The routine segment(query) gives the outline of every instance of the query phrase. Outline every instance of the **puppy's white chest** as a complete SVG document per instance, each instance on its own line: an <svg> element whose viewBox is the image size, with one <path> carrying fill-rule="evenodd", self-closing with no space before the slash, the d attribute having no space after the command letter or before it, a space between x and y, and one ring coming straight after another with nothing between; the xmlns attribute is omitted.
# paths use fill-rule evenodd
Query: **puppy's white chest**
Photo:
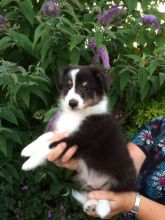
<svg viewBox="0 0 165 220"><path fill-rule="evenodd" d="M56 123L54 126L54 129L55 131L60 133L61 132L74 132L79 129L80 125L84 119L84 117L81 117L83 116L77 113L68 112L64 112L63 114L62 112Z"/></svg>

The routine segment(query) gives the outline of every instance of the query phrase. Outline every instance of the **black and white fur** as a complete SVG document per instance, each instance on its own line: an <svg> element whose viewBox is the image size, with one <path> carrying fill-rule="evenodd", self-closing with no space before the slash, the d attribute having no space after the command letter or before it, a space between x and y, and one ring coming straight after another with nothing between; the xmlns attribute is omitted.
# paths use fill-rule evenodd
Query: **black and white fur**
<svg viewBox="0 0 165 220"><path fill-rule="evenodd" d="M84 210L89 211L94 207L97 213L101 218L105 218L110 213L110 203L106 200L94 201L96 200L87 200L85 191L103 189L121 192L134 190L135 179L136 175L134 167L125 144L123 138L120 128L113 116L109 113L107 91L108 93L108 77L100 68L93 66L71 66L65 69L64 69L60 76L61 78L60 83L61 95L59 100L61 113L54 126L54 131L46 133L39 137L39 138L23 149L21 156L31 157L22 165L22 170L31 170L44 163L52 147L55 147L59 142L67 142L67 149L76 144L78 148L74 158L80 158L79 163L80 173L76 176L76 180L79 184L84 192L82 193L73 191L73 196L83 204ZM51 143L47 140L54 135L54 132L70 132L70 136L58 142Z"/></svg>

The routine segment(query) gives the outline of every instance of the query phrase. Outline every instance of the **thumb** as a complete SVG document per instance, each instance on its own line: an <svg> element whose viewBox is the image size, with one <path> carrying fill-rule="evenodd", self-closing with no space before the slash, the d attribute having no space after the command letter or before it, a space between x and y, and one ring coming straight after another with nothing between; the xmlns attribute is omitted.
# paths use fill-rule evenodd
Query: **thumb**
<svg viewBox="0 0 165 220"><path fill-rule="evenodd" d="M89 193L88 193L87 197L89 198L87 199L94 199L99 200L104 199L113 201L115 198L115 193L113 192L111 192L103 190L98 190L100 191L93 191Z"/></svg>

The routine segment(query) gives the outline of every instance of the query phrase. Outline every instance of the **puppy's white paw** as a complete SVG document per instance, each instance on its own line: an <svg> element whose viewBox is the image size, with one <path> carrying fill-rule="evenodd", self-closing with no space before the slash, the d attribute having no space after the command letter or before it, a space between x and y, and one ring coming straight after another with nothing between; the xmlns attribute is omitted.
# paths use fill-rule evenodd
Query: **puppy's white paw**
<svg viewBox="0 0 165 220"><path fill-rule="evenodd" d="M32 143L28 145L22 150L21 155L23 157L29 157L35 153L37 149L36 148L34 144L34 142L32 142Z"/></svg>
<svg viewBox="0 0 165 220"><path fill-rule="evenodd" d="M93 200L89 200L84 204L83 208L85 212L91 212L96 210L97 202L97 200L95 200L91 199Z"/></svg>
<svg viewBox="0 0 165 220"><path fill-rule="evenodd" d="M98 200L97 203L96 208L96 212L99 216L99 217L103 219L107 217L110 213L111 210L110 203L108 200Z"/></svg>
<svg viewBox="0 0 165 220"><path fill-rule="evenodd" d="M29 157L36 153L36 152L41 150L48 141L48 139L52 137L55 134L52 132L48 132L44 134L39 137L34 141L28 145L22 150L21 155L21 156L25 157Z"/></svg>
<svg viewBox="0 0 165 220"><path fill-rule="evenodd" d="M36 168L41 165L45 164L47 160L47 157L51 150L49 148L45 148L38 152L38 151L34 154L26 161L25 162L22 166L22 170L28 171Z"/></svg>

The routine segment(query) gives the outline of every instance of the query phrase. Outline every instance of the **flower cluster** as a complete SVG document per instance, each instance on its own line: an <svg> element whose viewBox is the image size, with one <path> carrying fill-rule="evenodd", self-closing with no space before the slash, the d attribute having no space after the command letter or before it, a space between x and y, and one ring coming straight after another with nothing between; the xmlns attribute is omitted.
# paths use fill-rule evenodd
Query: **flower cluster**
<svg viewBox="0 0 165 220"><path fill-rule="evenodd" d="M5 21L5 19L1 14L0 16L0 25L4 25Z"/></svg>
<svg viewBox="0 0 165 220"><path fill-rule="evenodd" d="M93 38L89 40L89 48L93 49L96 48L96 43L94 39Z"/></svg>
<svg viewBox="0 0 165 220"><path fill-rule="evenodd" d="M47 16L58 16L59 12L59 8L57 2L54 0L48 0L46 4L44 5L43 10L44 14Z"/></svg>
<svg viewBox="0 0 165 220"><path fill-rule="evenodd" d="M47 218L52 218L53 214L51 210L48 210L47 216L49 217Z"/></svg>
<svg viewBox="0 0 165 220"><path fill-rule="evenodd" d="M145 14L147 15L144 15L142 19L143 23L143 24L148 25L146 24L153 25L158 29L159 33L160 31L160 23L157 18L156 16L149 14Z"/></svg>
<svg viewBox="0 0 165 220"><path fill-rule="evenodd" d="M103 65L106 70L108 70L110 67L109 57L107 49L103 47L98 47L97 49L96 44L96 43L94 39L91 39L89 42L89 48L94 49L93 64L98 65L99 65L100 61L100 57L103 62Z"/></svg>
<svg viewBox="0 0 165 220"><path fill-rule="evenodd" d="M100 24L105 25L111 23L117 18L120 16L125 14L126 12L124 9L120 8L117 6L112 6L111 8L105 11L99 16L98 21Z"/></svg>
<svg viewBox="0 0 165 220"><path fill-rule="evenodd" d="M27 186L29 185L23 185L21 188L21 190L25 192L26 191L27 191L29 187Z"/></svg>
<svg viewBox="0 0 165 220"><path fill-rule="evenodd" d="M7 23L6 20L4 16L0 15L0 32L6 30L4 29L10 26L8 21Z"/></svg>

